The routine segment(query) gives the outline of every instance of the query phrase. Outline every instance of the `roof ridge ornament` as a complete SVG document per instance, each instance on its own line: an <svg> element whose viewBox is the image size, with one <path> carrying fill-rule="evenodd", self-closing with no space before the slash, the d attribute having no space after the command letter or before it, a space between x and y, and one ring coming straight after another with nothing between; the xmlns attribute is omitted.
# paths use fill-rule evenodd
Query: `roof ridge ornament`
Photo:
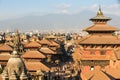
<svg viewBox="0 0 120 80"><path fill-rule="evenodd" d="M97 16L103 16L103 13L101 9L101 6L99 4L99 11L97 12Z"/></svg>

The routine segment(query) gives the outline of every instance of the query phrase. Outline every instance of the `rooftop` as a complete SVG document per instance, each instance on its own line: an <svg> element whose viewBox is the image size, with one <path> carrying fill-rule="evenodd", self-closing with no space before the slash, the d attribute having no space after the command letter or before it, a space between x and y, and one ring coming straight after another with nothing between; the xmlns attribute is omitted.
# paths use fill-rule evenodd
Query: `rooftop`
<svg viewBox="0 0 120 80"><path fill-rule="evenodd" d="M95 24L83 30L86 31L118 31L118 29L107 24L101 23L99 24Z"/></svg>
<svg viewBox="0 0 120 80"><path fill-rule="evenodd" d="M37 42L35 41L31 41L33 42L29 42L28 44L25 44L25 48L29 48L33 47L38 48L42 46Z"/></svg>
<svg viewBox="0 0 120 80"><path fill-rule="evenodd" d="M86 79L89 80L111 80L105 73L99 70L94 70L87 72L85 75Z"/></svg>
<svg viewBox="0 0 120 80"><path fill-rule="evenodd" d="M40 51L45 54L56 54L54 51L47 47L41 47Z"/></svg>
<svg viewBox="0 0 120 80"><path fill-rule="evenodd" d="M36 71L40 69L41 70L45 71L49 71L50 70L47 66L40 62L25 62L26 68L30 71Z"/></svg>
<svg viewBox="0 0 120 80"><path fill-rule="evenodd" d="M80 39L82 40L78 43L83 44L120 44L120 38L116 37L118 36L113 36L112 34L106 35L108 34L97 34L99 35L95 34L93 35L89 35L89 36L84 38L83 36L84 39Z"/></svg>
<svg viewBox="0 0 120 80"><path fill-rule="evenodd" d="M41 58L45 58L45 56L40 52L35 50L33 51L30 50L26 52L21 56L24 58L35 58L40 59Z"/></svg>
<svg viewBox="0 0 120 80"><path fill-rule="evenodd" d="M4 44L0 44L0 51L9 51L7 52L14 50L8 45Z"/></svg>

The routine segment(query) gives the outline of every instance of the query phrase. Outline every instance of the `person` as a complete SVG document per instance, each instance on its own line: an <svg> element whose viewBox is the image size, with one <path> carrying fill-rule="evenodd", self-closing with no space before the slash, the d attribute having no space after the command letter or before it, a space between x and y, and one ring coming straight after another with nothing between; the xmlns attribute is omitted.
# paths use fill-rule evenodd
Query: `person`
<svg viewBox="0 0 120 80"><path fill-rule="evenodd" d="M47 80L47 75L44 75L44 80Z"/></svg>
<svg viewBox="0 0 120 80"><path fill-rule="evenodd" d="M70 75L70 78L69 76L68 80L72 80L72 75Z"/></svg>

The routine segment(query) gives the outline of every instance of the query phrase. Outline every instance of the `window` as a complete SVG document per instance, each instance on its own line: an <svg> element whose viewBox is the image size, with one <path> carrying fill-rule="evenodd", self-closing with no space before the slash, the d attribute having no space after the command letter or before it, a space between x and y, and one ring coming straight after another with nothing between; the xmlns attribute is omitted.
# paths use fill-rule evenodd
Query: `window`
<svg viewBox="0 0 120 80"><path fill-rule="evenodd" d="M91 66L90 70L92 70L90 71L94 70L94 66Z"/></svg>
<svg viewBox="0 0 120 80"><path fill-rule="evenodd" d="M106 50L105 52L105 50L101 50L101 55L105 55Z"/></svg>

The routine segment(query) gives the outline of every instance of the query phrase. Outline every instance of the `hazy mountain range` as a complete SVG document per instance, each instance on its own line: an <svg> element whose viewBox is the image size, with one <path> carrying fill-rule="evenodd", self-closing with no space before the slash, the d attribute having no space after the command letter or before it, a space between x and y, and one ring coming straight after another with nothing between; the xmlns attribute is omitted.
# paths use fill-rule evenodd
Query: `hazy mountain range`
<svg viewBox="0 0 120 80"><path fill-rule="evenodd" d="M89 19L97 15L96 14L96 13L89 11L82 11L82 12L75 14L51 14L40 16L30 15L15 19L12 19L0 21L0 31L3 30L12 30L19 29L23 31L36 30L43 31L47 30L52 31L77 31L82 30L82 29L87 27L91 25L92 25L91 21L89 21ZM120 28L120 16L111 15L107 14L104 15L107 16L113 19L109 22L110 25Z"/></svg>

